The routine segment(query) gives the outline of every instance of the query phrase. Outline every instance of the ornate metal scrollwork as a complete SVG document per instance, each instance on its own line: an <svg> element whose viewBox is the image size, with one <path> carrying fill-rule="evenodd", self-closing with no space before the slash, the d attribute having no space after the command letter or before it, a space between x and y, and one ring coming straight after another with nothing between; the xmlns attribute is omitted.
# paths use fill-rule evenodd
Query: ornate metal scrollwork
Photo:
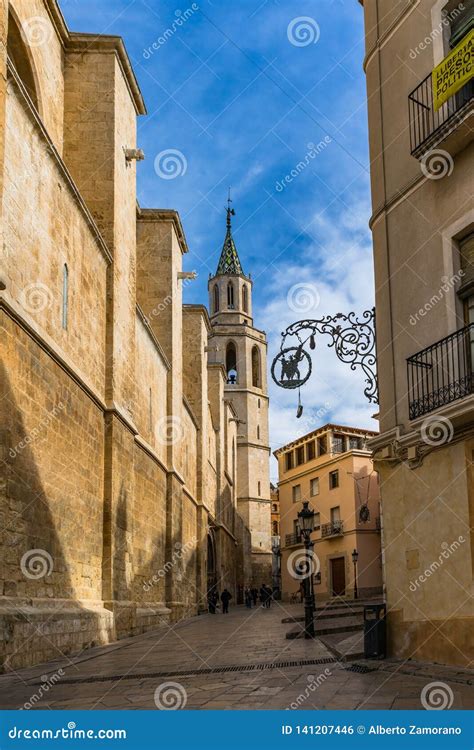
<svg viewBox="0 0 474 750"><path fill-rule="evenodd" d="M280 351L272 363L271 373L274 380L281 388L292 389L298 388L306 383L311 374L312 368L311 357L304 347L309 341L309 348L315 350L315 337L317 333L330 335L331 339L327 346L334 347L337 357L343 362L349 364L352 371L359 367L364 371L366 386L363 393L371 403L378 403L378 392L376 370L375 331L375 309L364 311L359 318L353 311L346 315L339 313L333 317L326 316L319 320L302 320L291 325L283 332ZM288 340L295 336L299 344L295 346L288 345Z"/></svg>

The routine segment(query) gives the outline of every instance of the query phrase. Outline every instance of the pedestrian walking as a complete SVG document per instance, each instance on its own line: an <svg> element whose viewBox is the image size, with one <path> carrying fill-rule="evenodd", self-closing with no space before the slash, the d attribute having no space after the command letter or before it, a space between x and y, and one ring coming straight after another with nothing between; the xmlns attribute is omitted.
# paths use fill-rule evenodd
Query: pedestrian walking
<svg viewBox="0 0 474 750"><path fill-rule="evenodd" d="M232 596L229 591L225 588L222 593L220 598L221 598L223 610L223 614L228 613L229 611L229 603Z"/></svg>
<svg viewBox="0 0 474 750"><path fill-rule="evenodd" d="M214 614L216 613L216 609L219 597L217 590L215 588L211 589L208 595L208 605L209 613Z"/></svg>
<svg viewBox="0 0 474 750"><path fill-rule="evenodd" d="M251 609L252 605L252 593L250 589L246 587L244 595L245 601L245 606L250 609Z"/></svg>
<svg viewBox="0 0 474 750"><path fill-rule="evenodd" d="M252 595L253 605L255 607L257 606L258 596L258 589L254 587L251 591Z"/></svg>
<svg viewBox="0 0 474 750"><path fill-rule="evenodd" d="M259 594L260 594L260 598L261 606L262 608L266 608L267 592L266 585L262 583Z"/></svg>
<svg viewBox="0 0 474 750"><path fill-rule="evenodd" d="M273 596L273 592L271 588L269 586L265 586L267 594L266 601L266 608L270 608Z"/></svg>

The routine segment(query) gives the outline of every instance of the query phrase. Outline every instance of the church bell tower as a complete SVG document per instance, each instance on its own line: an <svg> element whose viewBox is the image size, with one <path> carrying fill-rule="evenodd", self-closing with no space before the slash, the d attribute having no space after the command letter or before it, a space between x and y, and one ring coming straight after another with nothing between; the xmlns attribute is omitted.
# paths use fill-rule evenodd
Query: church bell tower
<svg viewBox="0 0 474 750"><path fill-rule="evenodd" d="M237 464L237 509L251 533L252 567L252 584L259 587L264 583L271 586L271 513L269 467L270 450L269 441L267 372L267 342L265 332L255 328L252 313L252 278L244 273L232 234L232 217L236 214L228 199L226 233L216 273L210 276L208 284L211 325L210 346L214 350L210 355L213 361L224 365L227 376L224 396L232 403L238 417Z"/></svg>

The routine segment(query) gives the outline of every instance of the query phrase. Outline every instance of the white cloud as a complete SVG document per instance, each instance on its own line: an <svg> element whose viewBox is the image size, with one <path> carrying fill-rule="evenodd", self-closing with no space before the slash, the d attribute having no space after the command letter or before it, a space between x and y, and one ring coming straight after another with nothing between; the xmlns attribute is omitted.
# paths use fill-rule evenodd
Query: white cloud
<svg viewBox="0 0 474 750"><path fill-rule="evenodd" d="M285 255L262 276L267 291L266 302L254 313L260 327L267 331L269 342L269 368L281 345L281 332L292 323L304 318L319 319L325 316L353 311L358 314L373 307L374 299L371 237L367 225L370 209L368 204L354 200L334 221L327 213L317 214L307 230L313 240L298 261ZM296 419L298 391L283 390L270 381L270 432L274 449L328 422L332 422L376 430L379 424L371 416L378 410L377 405L369 403L364 395L365 377L361 370L352 371L349 366L338 359L328 335L318 334L316 338L316 348L312 354L313 372L310 379L300 392L305 412L300 420ZM308 299L314 303L309 309L291 308L288 303L289 293L296 284L308 284L310 291ZM275 463L271 471L275 479Z"/></svg>

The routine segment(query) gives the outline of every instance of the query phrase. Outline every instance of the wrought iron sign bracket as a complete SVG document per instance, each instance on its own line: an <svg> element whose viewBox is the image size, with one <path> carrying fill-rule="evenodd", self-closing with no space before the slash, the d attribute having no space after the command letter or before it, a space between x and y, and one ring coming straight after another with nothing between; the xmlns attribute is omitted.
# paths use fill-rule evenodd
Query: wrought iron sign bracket
<svg viewBox="0 0 474 750"><path fill-rule="evenodd" d="M277 385L286 389L300 389L310 378L312 371L312 359L305 346L312 350L316 348L315 334L327 334L331 339L327 346L333 347L339 360L350 365L351 370L362 369L365 375L366 386L363 393L371 403L378 403L378 392L376 370L375 327L375 309L364 311L359 318L353 311L346 315L339 313L334 316L326 316L318 320L303 320L292 324L283 332L280 351L273 361L270 374ZM299 400L297 417L301 416L303 409ZM294 336L297 340L297 345L289 345Z"/></svg>

